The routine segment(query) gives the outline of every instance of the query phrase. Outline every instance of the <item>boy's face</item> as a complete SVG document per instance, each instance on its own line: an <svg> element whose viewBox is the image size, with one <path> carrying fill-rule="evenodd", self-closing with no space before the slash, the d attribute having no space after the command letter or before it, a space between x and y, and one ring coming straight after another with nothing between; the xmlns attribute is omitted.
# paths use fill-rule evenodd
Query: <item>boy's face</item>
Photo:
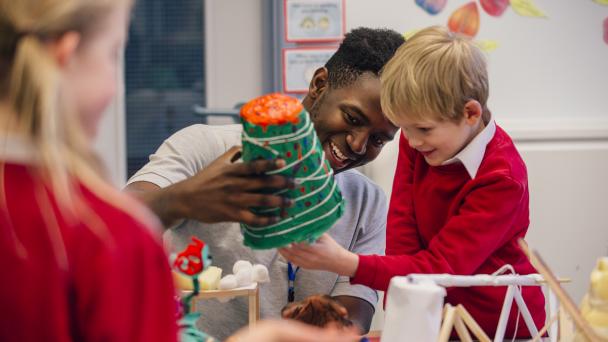
<svg viewBox="0 0 608 342"><path fill-rule="evenodd" d="M327 159L336 173L368 163L376 158L385 144L393 139L398 129L384 116L380 106L380 80L374 74L364 74L351 84L337 89L325 87L314 100L310 100L310 94L303 102L309 112L314 123L317 134L322 145Z"/></svg>
<svg viewBox="0 0 608 342"><path fill-rule="evenodd" d="M459 123L448 120L437 120L433 119L415 120L401 117L398 123L402 131L410 146L420 152L424 157L427 163L432 166L438 166L449 159L453 157L463 149L484 127L480 115L468 118L466 114Z"/></svg>

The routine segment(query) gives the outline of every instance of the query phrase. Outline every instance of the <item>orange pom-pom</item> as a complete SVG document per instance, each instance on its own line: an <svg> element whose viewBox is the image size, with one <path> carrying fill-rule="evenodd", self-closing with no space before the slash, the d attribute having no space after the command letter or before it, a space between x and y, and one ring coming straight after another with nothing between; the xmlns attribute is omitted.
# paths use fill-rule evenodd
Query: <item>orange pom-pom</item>
<svg viewBox="0 0 608 342"><path fill-rule="evenodd" d="M303 109L303 105L295 98L285 95L277 93L273 93L256 98L250 101L243 106L241 110L241 117L250 123L261 126L275 125L279 125L287 123L292 123L297 124L299 115Z"/></svg>

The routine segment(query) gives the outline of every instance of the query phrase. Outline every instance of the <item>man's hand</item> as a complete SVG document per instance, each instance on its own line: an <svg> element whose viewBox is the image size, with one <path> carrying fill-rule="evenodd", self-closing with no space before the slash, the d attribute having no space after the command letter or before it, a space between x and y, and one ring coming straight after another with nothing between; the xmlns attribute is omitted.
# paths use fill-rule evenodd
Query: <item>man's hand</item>
<svg viewBox="0 0 608 342"><path fill-rule="evenodd" d="M176 219L192 219L208 223L212 223L228 221L233 222L241 222L249 225L262 226L271 224L279 220L279 216L266 216L256 215L250 211L250 207L275 207L284 208L292 205L292 201L279 195L263 194L259 192L268 189L275 191L295 187L292 180L280 175L267 175L265 173L285 166L285 160L260 160L247 163L234 163L240 157L240 147L233 147L200 172L185 180L162 189L148 182L136 182L128 186L125 190L133 192L145 202L161 219L166 226L171 225Z"/></svg>
<svg viewBox="0 0 608 342"><path fill-rule="evenodd" d="M280 248L279 253L288 260L294 264L307 269L320 270L326 270L341 275L352 277L355 275L358 265L358 256L342 247L325 232L314 244L302 243L295 243L288 247Z"/></svg>

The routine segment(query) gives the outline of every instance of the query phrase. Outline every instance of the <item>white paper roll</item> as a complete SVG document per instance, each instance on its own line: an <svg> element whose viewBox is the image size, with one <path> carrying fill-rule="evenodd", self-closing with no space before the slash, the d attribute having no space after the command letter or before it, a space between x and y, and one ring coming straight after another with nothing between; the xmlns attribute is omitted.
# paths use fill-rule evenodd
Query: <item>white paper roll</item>
<svg viewBox="0 0 608 342"><path fill-rule="evenodd" d="M381 340L383 342L420 341L437 341L441 323L443 303L446 292L444 288L432 282L424 282L415 284L408 281L407 277L395 277L391 280L387 294L387 300L385 314L385 322Z"/></svg>

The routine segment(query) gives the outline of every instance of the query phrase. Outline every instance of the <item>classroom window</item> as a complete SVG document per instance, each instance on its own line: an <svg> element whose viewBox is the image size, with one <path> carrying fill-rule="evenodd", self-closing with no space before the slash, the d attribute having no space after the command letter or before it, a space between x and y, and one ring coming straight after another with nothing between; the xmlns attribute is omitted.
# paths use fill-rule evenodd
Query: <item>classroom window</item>
<svg viewBox="0 0 608 342"><path fill-rule="evenodd" d="M125 56L126 108L127 168L128 178L132 175L148 161L148 157L169 136L182 128L195 123L200 123L201 119L193 114L193 105L205 105L204 72L204 9L202 0L138 0L134 9Z"/></svg>

